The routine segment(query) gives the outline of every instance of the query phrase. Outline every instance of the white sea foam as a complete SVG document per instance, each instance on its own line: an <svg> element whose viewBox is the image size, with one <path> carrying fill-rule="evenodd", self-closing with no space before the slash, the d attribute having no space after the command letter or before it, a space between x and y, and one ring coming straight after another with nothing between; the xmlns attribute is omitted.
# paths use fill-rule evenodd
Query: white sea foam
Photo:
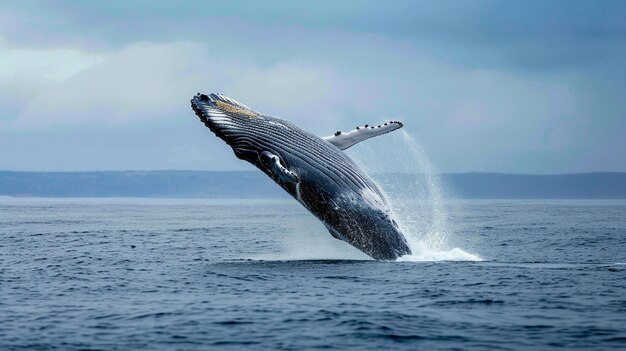
<svg viewBox="0 0 626 351"><path fill-rule="evenodd" d="M482 261L483 259L477 255L469 253L459 248L455 248L448 250L434 250L425 246L420 250L416 249L415 245L411 245L411 249L413 250L413 254L400 257L397 261L402 262L413 262L436 261Z"/></svg>

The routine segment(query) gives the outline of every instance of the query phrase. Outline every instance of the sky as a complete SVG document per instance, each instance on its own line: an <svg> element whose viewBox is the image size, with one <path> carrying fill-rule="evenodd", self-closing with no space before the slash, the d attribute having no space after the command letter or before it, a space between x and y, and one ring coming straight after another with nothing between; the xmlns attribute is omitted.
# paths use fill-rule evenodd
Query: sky
<svg viewBox="0 0 626 351"><path fill-rule="evenodd" d="M151 1L42 1L9 1L0 3L0 170L45 171L123 170L246 170L252 167L235 158L229 148L197 120L188 101L197 92L221 92L261 112L288 120L321 136L360 125L398 119L404 122L406 131L423 146L432 164L441 172L569 173L601 171L626 171L626 1L246 1Z"/></svg>

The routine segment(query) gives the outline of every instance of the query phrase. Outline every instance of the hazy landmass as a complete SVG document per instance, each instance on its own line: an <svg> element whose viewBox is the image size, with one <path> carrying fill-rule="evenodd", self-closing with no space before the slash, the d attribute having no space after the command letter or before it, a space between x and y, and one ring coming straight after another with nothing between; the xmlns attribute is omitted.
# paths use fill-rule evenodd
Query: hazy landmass
<svg viewBox="0 0 626 351"><path fill-rule="evenodd" d="M264 175L258 172L242 171L107 171L85 172L24 172L2 171L0 175L0 195L22 197L155 197L178 198L285 198L289 197L277 185ZM593 173L554 175L535 175L488 173L473 173L443 174L439 176L443 195L447 197L472 198L565 199L569 198L614 199L626 198L626 173L597 172ZM419 197L427 192L422 175L395 174L374 174L387 193Z"/></svg>

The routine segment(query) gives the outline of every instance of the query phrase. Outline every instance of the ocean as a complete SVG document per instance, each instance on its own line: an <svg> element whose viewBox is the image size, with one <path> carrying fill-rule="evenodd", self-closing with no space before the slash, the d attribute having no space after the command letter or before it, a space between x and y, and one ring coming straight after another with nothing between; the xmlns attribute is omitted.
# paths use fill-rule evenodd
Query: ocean
<svg viewBox="0 0 626 351"><path fill-rule="evenodd" d="M393 262L376 262L344 243L332 238L320 223L294 200L75 199L0 198L0 350L299 350L303 349L400 350L477 350L626 349L626 200L446 200L445 215L422 216L424 205L408 202L402 206L415 255Z"/></svg>

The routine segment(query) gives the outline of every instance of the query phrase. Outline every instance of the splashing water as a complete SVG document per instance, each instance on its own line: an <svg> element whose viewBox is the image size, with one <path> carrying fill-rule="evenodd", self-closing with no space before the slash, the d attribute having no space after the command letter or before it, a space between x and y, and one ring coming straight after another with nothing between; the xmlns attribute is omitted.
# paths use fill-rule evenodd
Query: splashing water
<svg viewBox="0 0 626 351"><path fill-rule="evenodd" d="M405 236L413 254L401 257L398 261L438 261L442 260L479 261L480 257L457 248L449 248L447 241L450 231L447 221L440 182L421 145L404 130L383 137L374 138L349 150L351 157L370 175L390 204L397 222Z"/></svg>

